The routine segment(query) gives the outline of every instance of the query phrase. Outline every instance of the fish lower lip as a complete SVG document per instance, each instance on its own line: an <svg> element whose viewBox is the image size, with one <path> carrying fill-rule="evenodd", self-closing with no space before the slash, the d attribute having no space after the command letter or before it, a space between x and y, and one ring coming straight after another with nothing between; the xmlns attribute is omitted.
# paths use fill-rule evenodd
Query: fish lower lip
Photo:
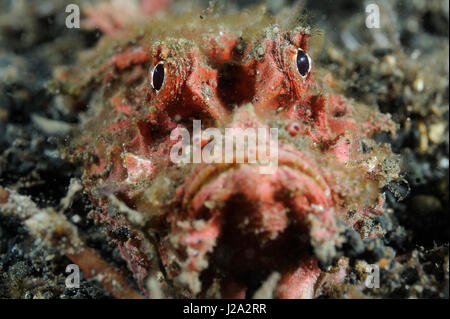
<svg viewBox="0 0 450 319"><path fill-rule="evenodd" d="M191 200L199 193L203 186L207 184L221 174L234 168L244 165L255 165L253 164L248 164L233 163L229 164L209 164L208 166L204 167L198 172L192 181L185 190L185 191L182 201L182 205L183 211L187 209ZM331 192L328 185L316 166L306 158L299 158L299 154L284 150L279 152L278 165L281 166L286 166L294 170L306 175L314 180L324 193L326 197L330 196Z"/></svg>

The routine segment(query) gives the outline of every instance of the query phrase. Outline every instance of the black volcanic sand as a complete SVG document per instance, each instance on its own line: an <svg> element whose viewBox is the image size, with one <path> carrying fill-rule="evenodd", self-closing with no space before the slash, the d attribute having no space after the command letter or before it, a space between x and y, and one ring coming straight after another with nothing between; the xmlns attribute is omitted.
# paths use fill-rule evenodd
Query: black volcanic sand
<svg viewBox="0 0 450 319"><path fill-rule="evenodd" d="M360 0L292 2L294 1L269 1L268 10L277 12L293 5L302 10L302 18L324 32L314 62L330 70L345 95L388 112L399 125L397 136L380 135L376 139L390 143L395 152L402 155L405 181L388 185L385 190L387 208L392 212L379 218L378 223L389 232L384 238L362 241L353 231L348 231L341 253L350 258L353 267L346 283L323 298L448 298L449 262L449 201L448 180L449 139L448 130L449 102L448 90L449 76L449 9L447 0L425 1L388 0L381 5L381 29L365 28L365 8ZM0 185L31 197L40 207L59 207L59 202L65 195L71 178L80 176L80 169L61 160L58 145L77 121L77 116L66 109L61 98L50 95L44 87L57 66L73 63L78 52L95 44L101 33L97 31L69 30L65 28L65 6L69 1L16 1L0 0ZM19 221L0 214L0 298L111 298L94 279L81 279L81 289L65 289L65 267L72 262L58 251L31 237ZM95 248L104 259L118 267L126 268L116 248L109 245L106 235L88 216L93 208L83 194L77 194L71 207L64 212L71 221L76 224L89 246ZM377 289L362 288L364 264L376 262L381 266L381 287ZM258 3L258 1L218 1L218 5L234 11L245 3Z"/></svg>

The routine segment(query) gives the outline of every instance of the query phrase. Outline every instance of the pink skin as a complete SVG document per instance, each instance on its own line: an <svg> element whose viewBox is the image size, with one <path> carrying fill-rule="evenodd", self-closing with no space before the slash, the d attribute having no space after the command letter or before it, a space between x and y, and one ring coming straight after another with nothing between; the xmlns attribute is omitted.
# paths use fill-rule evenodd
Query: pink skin
<svg viewBox="0 0 450 319"><path fill-rule="evenodd" d="M153 48L154 54L152 60L153 67L163 62L165 70L165 75L164 83L160 91L152 90L149 94L149 99L159 110L168 112L170 116L184 118L194 114L202 118L222 119L226 116L227 112L217 95L217 70L208 67L205 61L205 57L200 54L198 48L194 48L186 53L182 57L174 56L175 52L171 52L166 46L163 45Z"/></svg>
<svg viewBox="0 0 450 319"><path fill-rule="evenodd" d="M315 232L317 238L329 239L334 237L336 230L333 217L326 208L330 205L330 201L313 179L301 172L284 166L280 167L274 175L259 176L256 168L244 166L239 169L223 173L217 177L210 183L203 186L190 202L189 217L183 219L186 223L181 229L174 223L171 235L181 234L178 249L189 246L185 272L194 274L205 270L203 261L208 253L218 249L219 235L226 236L223 220L235 217L228 216L233 211L218 209L205 210L205 201L211 201L221 203L225 207L236 198L243 198L241 205L249 205L248 209L252 209L250 203L260 203L256 210L249 215L242 216L243 220L238 218L235 227L239 228L243 227L241 235L245 238L246 234L254 234L261 241L272 242L276 247L278 238L282 237L289 224L293 222L298 224L298 232ZM309 271L310 264L301 263L295 270L289 270L283 274L279 294L280 298L311 297L312 289L319 272L316 265L313 271ZM266 263L264 254L270 251L260 252L258 246L246 259L246 253L238 250L235 255L230 255L233 269L251 269L257 259L261 258L258 264ZM328 229L324 229L319 233L310 227L307 217L310 214L316 214L319 219L323 219L322 225L329 225ZM287 199L276 199L277 194L293 190L293 184L299 193L294 201ZM194 226L198 214L207 220L202 227ZM311 204L325 207L324 213L311 211ZM269 262L270 267L277 267L276 263ZM292 210L290 214L282 213L288 209ZM305 250L303 258L310 258ZM244 213L248 208L241 207ZM244 217L249 218L247 225ZM174 222L178 223L180 219L176 218ZM290 289L285 287L291 285ZM301 291L296 289L302 287ZM292 292L297 291L297 295Z"/></svg>
<svg viewBox="0 0 450 319"><path fill-rule="evenodd" d="M312 70L305 78L301 76L297 68L296 61L297 50L302 49L307 55L309 35L299 32L295 32L289 35L288 40L280 35L273 39L269 37L259 41L249 47L244 55L244 61L250 56L258 45L265 49L263 56L256 59L251 59L243 65L247 73L253 74L254 88L255 95L253 99L255 107L260 116L267 117L267 113L282 108L293 122L286 128L292 136L307 135L312 137L315 142L321 143L326 142L330 148L331 152L335 153L340 162L345 163L348 159L349 145L337 138L347 130L355 129L355 123L351 117L352 107L338 96L314 96L309 93L314 81ZM312 123L315 131L305 130L306 126L300 126L302 122ZM297 106L310 105L306 112Z"/></svg>
<svg viewBox="0 0 450 319"><path fill-rule="evenodd" d="M244 297L247 287L238 274L252 269L255 263L266 269L280 269L283 275L277 290L280 298L312 297L314 284L320 272L314 259L307 250L308 244L298 242L305 247L294 253L298 255L301 263L288 265L277 263L280 259L276 257L267 259L268 255L281 253L285 240L290 237L293 226L297 233L305 233L304 240L313 234L317 240L330 241L337 235L337 228L334 223L333 204L328 186L319 173L320 169L304 154L287 146L279 145L279 167L273 175L260 175L257 167L246 164L234 167L219 167L213 164L206 167L200 166L178 192L183 213L180 217L178 212L167 216L172 224L170 234L163 242L164 251L174 251L170 254L176 255L182 252L185 256L181 272L191 280L188 284L191 291L197 291L196 274L208 273L208 267L213 267L216 258L209 254L225 250L230 257L226 265L221 265L219 260L217 267L230 267L237 276L230 274L224 282L223 291L224 296ZM245 127L264 124L250 121L253 116L242 110L238 123L231 123L229 127ZM310 224L308 217L311 214L315 215L320 224L320 228ZM249 242L240 249L228 251L227 245L238 247L237 242ZM234 211L235 200L239 199L239 209L242 215L236 215ZM230 232L227 222L231 220L235 229ZM178 238L176 246L170 244L170 238ZM207 208L208 203L218 203L216 207ZM174 278L178 276L180 272L174 272L169 275ZM172 268L168 259L164 263L167 268ZM258 247L260 242L265 242L265 248Z"/></svg>
<svg viewBox="0 0 450 319"><path fill-rule="evenodd" d="M317 265L317 260L311 257L304 260L299 267L285 273L280 280L277 287L277 294L280 299L309 299L313 298L315 293L314 286L319 278L321 271Z"/></svg>
<svg viewBox="0 0 450 319"><path fill-rule="evenodd" d="M284 127L292 139L303 138L311 144L300 151L285 141L279 143L278 171L270 175L260 175L257 165L241 164L196 165L182 181L169 205L161 208L157 227L162 239L158 244L161 261L169 278L175 282L182 277L185 285L182 290L189 296L204 296L218 268L226 273L225 278L220 277L222 297L245 297L251 287L246 275L257 267L263 275L253 278L261 281L273 271L278 271L282 276L275 290L279 298L312 298L322 275L311 248L336 245L338 233L335 216L346 206L334 189L342 171L328 167L321 157L339 164L359 160L358 145L350 144L348 136L367 136L388 124L373 120L359 124L353 117L353 106L341 96L312 95L313 71L303 78L295 65L298 48L307 53L309 35L297 31L267 36L249 45L242 57L234 56L237 37L227 32L205 36L200 45L202 50L195 46L173 53L169 45L159 44L151 48L137 46L125 48L96 70L105 83L115 80L125 87L145 77L133 90L114 92L104 103L118 116L103 128L102 132L115 139L113 144L100 139L88 146L95 158L86 163L84 183L87 189L94 189L102 194L113 193L134 209L137 200L161 170L172 167L169 157L170 148L176 142L169 140L170 130L183 127L192 116L209 124L230 127L266 127L265 121L278 110L278 116L288 124ZM130 239L117 242L122 254L132 271L143 294L148 295L144 280L148 274L150 263L142 252L142 236L133 232ZM234 64L237 80L230 90L239 102L252 102L255 112L236 111L233 115L236 120L230 120L230 105L233 101L227 92L220 91L218 67L229 60ZM104 209L98 218L114 229L130 224L124 219L108 216L108 200L91 197ZM161 62L166 70L164 82L159 92L151 87L152 69ZM355 224L362 215L382 211L382 203L374 208L358 207L358 214L348 224ZM376 179L377 169L363 177ZM362 175L369 169L361 164ZM255 50L263 55L255 58ZM351 195L352 188L345 191Z"/></svg>
<svg viewBox="0 0 450 319"><path fill-rule="evenodd" d="M297 69L296 60L297 50L300 49L307 52L309 35L299 32L290 35L290 41L286 40L281 34L276 35L274 39L269 36L251 45L246 51L243 60L248 62L244 63L244 67L248 74L253 74L254 80L254 102L255 108L261 112L273 111L281 107L287 110L293 102L300 104L308 103L309 97L309 90L314 80L311 73L306 76L306 78L302 78ZM249 58L256 51L264 55L255 59Z"/></svg>

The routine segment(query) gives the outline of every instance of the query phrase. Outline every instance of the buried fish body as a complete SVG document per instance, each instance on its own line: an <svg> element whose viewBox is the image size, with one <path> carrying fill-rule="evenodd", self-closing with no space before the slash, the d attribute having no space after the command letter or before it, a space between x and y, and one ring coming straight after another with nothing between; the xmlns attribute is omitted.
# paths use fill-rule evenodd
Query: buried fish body
<svg viewBox="0 0 450 319"><path fill-rule="evenodd" d="M383 196L379 190L399 175L397 159L388 146L376 143L371 137L374 133L395 130L389 116L332 92L321 80L325 71L316 68L309 51L309 44L312 34L309 28L276 24L278 19L255 11L228 16L205 16L200 23L197 15L163 16L143 24L124 29L102 39L95 50L89 54L70 72L60 73L61 91L72 99L75 108L82 100L90 104L80 130L65 153L82 163L84 188L98 209L94 217L103 223L133 273L142 295L151 296L151 282L157 281L165 296L238 298L249 296L258 291L265 281L277 274L272 296L282 298L309 298L319 295L333 283L339 283L345 278L347 259L338 252L345 239L345 229L354 229L363 238L383 235L383 229L367 227L372 219L383 212ZM222 132L230 128L277 129L277 167L269 174L260 174L260 162L239 161L232 151L230 162L190 163L172 161L170 154L178 140L171 138L172 132L194 132L194 120L202 120L202 129L214 128ZM208 145L208 137L200 136L199 147Z"/></svg>

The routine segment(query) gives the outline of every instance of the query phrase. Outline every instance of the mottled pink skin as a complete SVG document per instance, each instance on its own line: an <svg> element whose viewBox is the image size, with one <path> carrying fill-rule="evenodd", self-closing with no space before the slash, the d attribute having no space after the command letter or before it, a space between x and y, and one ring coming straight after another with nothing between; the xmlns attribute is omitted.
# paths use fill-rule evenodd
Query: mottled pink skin
<svg viewBox="0 0 450 319"><path fill-rule="evenodd" d="M278 171L270 175L261 175L257 165L196 164L182 181L169 205L160 207L160 214L151 225L160 235L157 249L168 277L187 297L203 297L214 280L220 280L222 297L245 297L250 284L246 274L256 272L254 280L263 280L275 270L282 275L275 292L279 298L310 298L315 296L315 288L321 275L313 249L337 245L339 233L336 221L338 217L346 214L346 203L337 191L342 171L334 169L349 162L361 161L358 138L367 137L386 126L388 121L358 123L353 117L353 106L342 97L313 94L313 71L303 78L296 69L295 56L299 48L307 52L309 35L301 31L283 32L272 27L261 40L249 44L242 57L233 56L237 38L226 31L215 37L205 37L203 52L194 47L179 55L163 43L151 48L134 47L114 56L100 69L106 83L114 79L128 85L145 74L146 80L129 96L117 92L106 102L118 119L104 127L104 131L114 136L116 142L110 143L100 139L87 146L88 151L95 154L96 160L86 163L84 183L87 189L96 191L92 198L103 210L97 217L113 230L125 226L132 228L124 217L113 217L108 214L108 198L99 194L112 193L134 209L147 188L164 170L174 166L170 161L169 152L174 143L169 137L171 129L184 127L190 117L200 118L210 125L225 127L268 127L267 120L277 117L288 122L286 130L292 138L304 138L308 144L303 150L286 141L279 141ZM143 294L149 295L144 283L152 264L143 252L143 237L137 232L131 232L129 239L116 241ZM241 80L232 86L233 98L220 91L217 67L228 61L232 61ZM163 61L167 76L160 91L152 90L148 73L142 71L142 66L150 64L150 68ZM363 217L383 209L380 203L374 208L358 207L358 212L348 223L355 224ZM241 109L231 114L229 105L235 99L241 103L252 102L254 110ZM361 165L360 180L376 178L376 170L367 176L369 169ZM120 72L134 69L136 74L120 79ZM143 105L149 108L143 111L135 105ZM348 194L353 191L349 185Z"/></svg>
<svg viewBox="0 0 450 319"><path fill-rule="evenodd" d="M154 48L154 53L152 59L152 64L156 65L162 61L167 60L164 65L166 74L164 86L157 92L153 91L149 92L149 98L159 111L166 112L172 117L178 116L184 118L191 116L198 118L207 118L220 119L225 117L227 112L217 93L217 86L218 72L206 64L206 57L202 56L198 48L194 48L186 52L183 56L173 58L169 49L165 45L161 45ZM205 90L212 93L206 99L204 96ZM173 59L168 60L169 57Z"/></svg>
<svg viewBox="0 0 450 319"><path fill-rule="evenodd" d="M251 44L247 49L243 58L243 67L248 74L252 74L254 81L254 92L253 103L260 114L269 110L275 110L281 107L286 110L295 103L304 104L310 100L311 95L309 90L314 82L312 71L303 79L297 70L296 59L297 50L301 49L306 52L308 51L308 40L310 35L300 31L296 31L288 33L280 32L279 27L275 26L267 29L266 34L262 39ZM253 57L256 51L257 56Z"/></svg>
<svg viewBox="0 0 450 319"><path fill-rule="evenodd" d="M286 299L309 299L313 298L315 293L314 286L318 279L321 272L317 264L317 260L312 257L309 257L302 261L302 262L298 267L286 272L282 277L277 287L277 294L279 298Z"/></svg>
<svg viewBox="0 0 450 319"><path fill-rule="evenodd" d="M166 240L166 251L173 236L180 236L178 242L183 247L189 247L182 271L192 278L209 267L203 262L222 240L234 242L248 242L234 252L228 251L228 267L242 271L251 271L257 263L261 268L278 269L282 275L278 292L279 298L312 297L314 284L320 272L316 261L306 247L295 253L300 260L307 260L311 262L302 262L293 268L292 265L281 265L279 258L283 258L283 246L289 238L291 231L313 235L316 241L331 242L335 240L338 232L334 218L334 205L329 187L320 175L321 169L303 153L287 145L279 144L279 167L274 174L261 175L257 166L243 165L223 171L212 165L205 167L200 166L181 188L180 198L182 213L175 212L168 217L172 225ZM246 111L241 111L236 115L237 121L230 123L229 127L263 127L263 123L253 120L254 116ZM235 292L233 296L245 296L246 285L231 274L227 277L224 295L230 295L230 289ZM228 205L238 198L241 215ZM317 217L319 228L310 224L307 217L312 214ZM222 207L205 208L206 202L221 203ZM206 179L211 180L198 190L198 179ZM233 223L233 227L242 231L235 233L227 228L227 221ZM194 280L188 283L190 289L194 291L198 283ZM204 220L202 226L193 226L196 220ZM257 246L265 242L270 243L267 249ZM170 268L170 261L163 260L164 264ZM281 252L278 257L266 259L268 255L276 256ZM179 273L174 272L169 275L176 277ZM239 293L235 291L236 287L242 287ZM294 226L294 230L287 229Z"/></svg>

